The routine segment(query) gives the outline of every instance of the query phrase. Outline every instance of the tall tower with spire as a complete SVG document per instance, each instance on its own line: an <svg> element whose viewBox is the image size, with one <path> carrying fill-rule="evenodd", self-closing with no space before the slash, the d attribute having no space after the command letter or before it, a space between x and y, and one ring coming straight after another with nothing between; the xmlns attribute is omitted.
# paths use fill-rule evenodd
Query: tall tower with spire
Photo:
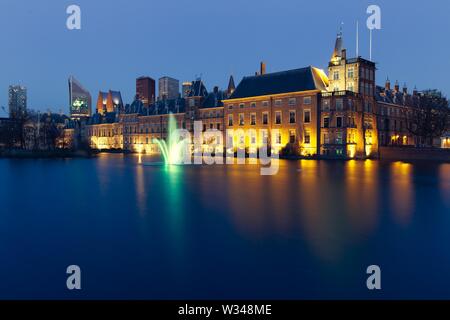
<svg viewBox="0 0 450 320"><path fill-rule="evenodd" d="M329 84L328 91L349 91L361 94L367 96L374 96L375 88L375 64L372 62L359 57L353 58L347 58L347 52L344 47L343 34L341 29L337 35L334 49L328 66Z"/></svg>

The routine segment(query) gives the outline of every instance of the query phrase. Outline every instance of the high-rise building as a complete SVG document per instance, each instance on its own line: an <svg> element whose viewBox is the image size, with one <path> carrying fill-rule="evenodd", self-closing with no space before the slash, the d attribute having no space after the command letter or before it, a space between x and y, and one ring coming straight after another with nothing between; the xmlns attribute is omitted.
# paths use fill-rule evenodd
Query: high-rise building
<svg viewBox="0 0 450 320"><path fill-rule="evenodd" d="M72 119L78 119L83 117L87 117L91 116L92 112L92 99L90 93L82 86L80 82L76 80L73 76L70 76L68 81L69 87L69 92L70 114Z"/></svg>
<svg viewBox="0 0 450 320"><path fill-rule="evenodd" d="M183 82L182 85L182 97L185 98L189 96L192 86L192 83L190 82Z"/></svg>
<svg viewBox="0 0 450 320"><path fill-rule="evenodd" d="M24 117L26 112L27 106L27 91L26 87L18 85L9 85L9 99L8 103L9 109L9 117L15 119Z"/></svg>
<svg viewBox="0 0 450 320"><path fill-rule="evenodd" d="M154 103L155 101L155 80L149 77L147 77L143 76L136 79L136 98L142 102L144 106L148 106Z"/></svg>
<svg viewBox="0 0 450 320"><path fill-rule="evenodd" d="M162 100L168 100L175 99L179 97L179 80L175 79L166 76L159 79L159 99Z"/></svg>

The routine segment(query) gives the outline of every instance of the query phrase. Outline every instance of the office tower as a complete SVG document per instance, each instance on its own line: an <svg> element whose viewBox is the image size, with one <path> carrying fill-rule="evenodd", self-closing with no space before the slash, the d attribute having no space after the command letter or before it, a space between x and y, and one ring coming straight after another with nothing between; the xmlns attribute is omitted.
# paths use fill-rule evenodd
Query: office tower
<svg viewBox="0 0 450 320"><path fill-rule="evenodd" d="M78 119L84 117L90 117L92 113L92 99L90 93L82 86L80 82L76 80L73 76L70 76L68 81L69 87L69 95L70 111L70 115L72 119Z"/></svg>
<svg viewBox="0 0 450 320"><path fill-rule="evenodd" d="M179 80L175 79L166 76L159 79L159 99L162 100L168 100L175 99L179 97Z"/></svg>
<svg viewBox="0 0 450 320"><path fill-rule="evenodd" d="M9 99L8 103L9 109L9 116L14 119L21 118L25 116L27 107L27 91L26 87L18 85L9 85Z"/></svg>
<svg viewBox="0 0 450 320"><path fill-rule="evenodd" d="M155 102L155 80L149 77L147 77L143 76L136 79L136 96L143 104L143 105L147 107Z"/></svg>

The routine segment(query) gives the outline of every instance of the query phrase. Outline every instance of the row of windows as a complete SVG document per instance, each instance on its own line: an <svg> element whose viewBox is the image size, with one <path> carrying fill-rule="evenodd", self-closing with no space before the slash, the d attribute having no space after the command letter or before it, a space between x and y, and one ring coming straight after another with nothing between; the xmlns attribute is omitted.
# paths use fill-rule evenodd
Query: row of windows
<svg viewBox="0 0 450 320"><path fill-rule="evenodd" d="M386 107L382 107L381 110L381 115L394 116L400 117L401 116L406 116L406 111L400 108Z"/></svg>
<svg viewBox="0 0 450 320"><path fill-rule="evenodd" d="M340 128L344 127L344 117L342 116L337 116L336 119L336 128ZM347 126L350 127L356 127L355 117L351 116L350 116L348 117L347 118ZM329 116L325 116L324 118L323 116L323 128L330 128L331 121Z"/></svg>
<svg viewBox="0 0 450 320"><path fill-rule="evenodd" d="M336 99L335 102L335 109L338 111L343 111L344 109L344 100L342 99ZM322 110L325 111L330 111L331 103L332 102L328 99L326 99L322 101ZM350 110L354 111L354 105L353 100L349 100L348 99L347 104Z"/></svg>
<svg viewBox="0 0 450 320"><path fill-rule="evenodd" d="M273 139L274 143L278 145L282 145L283 141L282 136L280 132L275 132L273 135ZM289 143L295 143L297 140L296 130L289 130ZM309 131L305 131L303 142L305 144L311 144L311 135ZM256 132L250 131L249 136L249 141L252 145L256 144ZM268 140L268 136L267 132L263 132L261 138L262 144L266 144ZM241 146L245 144L245 135L240 135L238 138L238 142ZM233 136L228 136L228 145L233 145Z"/></svg>
<svg viewBox="0 0 450 320"><path fill-rule="evenodd" d="M282 124L282 111L275 111L274 124ZM292 109L289 113L289 124L296 124L296 111ZM305 110L303 119L304 123L311 123L311 110ZM268 112L263 112L262 115L261 124L266 126L269 122L269 116ZM245 125L245 114L241 112L238 116L238 125L241 126ZM257 125L257 120L256 113L250 113L250 125ZM234 119L233 114L228 114L228 126L234 126Z"/></svg>
<svg viewBox="0 0 450 320"><path fill-rule="evenodd" d="M360 77L367 80L374 81L374 71L371 69L365 68L363 67L359 70L361 70L361 74ZM347 78L352 79L355 77L355 71L354 67L349 67L347 70ZM340 71L336 70L334 71L333 72L333 80L339 80L340 78Z"/></svg>
<svg viewBox="0 0 450 320"><path fill-rule="evenodd" d="M288 100L288 104L289 106L293 106L297 105L297 98L289 98ZM308 96L309 97L303 97L303 104L306 105L310 105L312 102L312 98ZM277 106L282 106L283 104L283 100L281 99L278 99L274 100L274 105ZM263 101L262 104L263 107L269 107L269 101ZM255 108L258 104L255 102L251 102L249 107ZM242 108L246 107L246 103L240 103L238 108ZM233 109L234 105L230 105L229 104L228 109Z"/></svg>

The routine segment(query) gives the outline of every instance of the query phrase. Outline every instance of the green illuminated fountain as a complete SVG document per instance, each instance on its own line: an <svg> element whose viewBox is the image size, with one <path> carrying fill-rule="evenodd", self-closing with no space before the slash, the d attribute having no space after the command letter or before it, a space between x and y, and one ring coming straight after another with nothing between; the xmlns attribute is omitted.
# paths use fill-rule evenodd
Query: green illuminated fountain
<svg viewBox="0 0 450 320"><path fill-rule="evenodd" d="M167 140L154 138L153 142L157 144L159 147L164 160L164 164L169 165L177 165L183 163L184 152L186 149L186 139L180 140L180 136L177 132L177 126L175 117L171 112L169 115L167 133Z"/></svg>

